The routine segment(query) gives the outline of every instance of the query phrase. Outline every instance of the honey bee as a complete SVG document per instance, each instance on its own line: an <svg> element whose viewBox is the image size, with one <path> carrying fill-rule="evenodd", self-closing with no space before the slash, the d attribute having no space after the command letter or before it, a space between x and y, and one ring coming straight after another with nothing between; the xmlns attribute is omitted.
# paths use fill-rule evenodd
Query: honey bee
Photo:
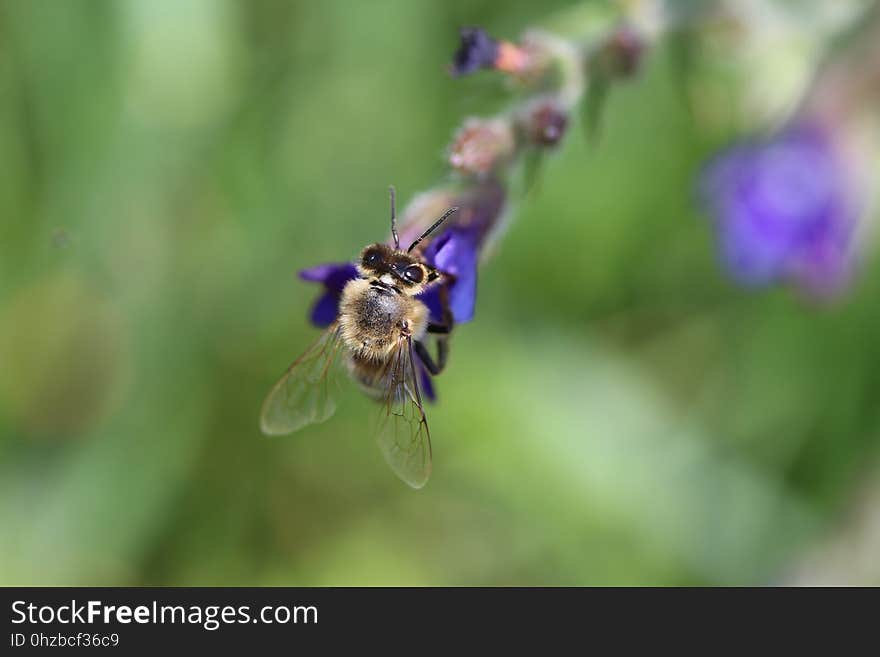
<svg viewBox="0 0 880 657"><path fill-rule="evenodd" d="M342 359L350 375L382 405L376 439L386 461L401 479L414 488L422 488L430 476L432 460L430 434L421 396L416 357L431 374L438 374L445 365L453 315L444 307L442 324L430 322L428 308L417 296L450 275L438 271L420 257L419 245L459 208L451 207L403 251L396 227L394 187L391 187L391 229L394 246L376 242L364 248L356 265L359 277L348 282L342 292L337 318L305 353L293 362L265 399L261 412L261 431L271 435L291 433L307 425L327 420L336 409L331 394L331 380L337 363ZM425 343L428 333L437 335L437 360L433 359Z"/></svg>

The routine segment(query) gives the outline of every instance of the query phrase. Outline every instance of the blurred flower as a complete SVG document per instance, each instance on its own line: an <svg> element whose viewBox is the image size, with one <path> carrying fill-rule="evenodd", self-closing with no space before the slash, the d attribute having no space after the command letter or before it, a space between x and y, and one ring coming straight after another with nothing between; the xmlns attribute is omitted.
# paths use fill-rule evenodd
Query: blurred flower
<svg viewBox="0 0 880 657"><path fill-rule="evenodd" d="M527 108L524 126L529 142L541 146L555 146L564 136L568 122L568 114L557 101L542 99Z"/></svg>
<svg viewBox="0 0 880 657"><path fill-rule="evenodd" d="M529 56L525 50L507 41L497 41L489 36L483 29L474 27L465 27L460 30L460 45L453 57L451 71L454 76L464 76L482 69L494 69L512 73L519 73L527 68Z"/></svg>
<svg viewBox="0 0 880 657"><path fill-rule="evenodd" d="M645 47L645 41L639 32L630 25L622 24L613 31L602 46L598 55L602 67L606 73L614 77L629 77L637 72Z"/></svg>
<svg viewBox="0 0 880 657"><path fill-rule="evenodd" d="M452 73L456 76L466 75L481 69L493 68L498 54L498 42L493 39L482 29L473 27L465 27L460 29L460 45L453 57Z"/></svg>
<svg viewBox="0 0 880 657"><path fill-rule="evenodd" d="M861 205L835 137L825 124L802 120L792 124L768 140L738 145L721 154L705 171L702 182L704 199L714 217L722 259L734 278L747 285L763 285L782 280L790 280L811 294L819 295L837 292L848 282L853 264L855 227Z"/></svg>
<svg viewBox="0 0 880 657"><path fill-rule="evenodd" d="M472 118L467 120L456 135L449 152L449 164L461 173L479 176L486 176L511 159L515 152L516 146L515 135L510 121L504 118L484 119Z"/></svg>
<svg viewBox="0 0 880 657"><path fill-rule="evenodd" d="M649 36L645 29L629 22L620 23L599 40L595 48L588 50L586 64L589 82L582 108L585 128L589 137L595 139L598 135L604 109L610 90L615 82L634 76L640 67L644 52L650 44Z"/></svg>

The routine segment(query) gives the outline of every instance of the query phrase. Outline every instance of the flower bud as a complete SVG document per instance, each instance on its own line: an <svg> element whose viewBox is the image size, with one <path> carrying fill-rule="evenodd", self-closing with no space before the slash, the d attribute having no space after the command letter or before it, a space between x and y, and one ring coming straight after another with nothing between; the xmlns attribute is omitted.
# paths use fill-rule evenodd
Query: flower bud
<svg viewBox="0 0 880 657"><path fill-rule="evenodd" d="M568 124L568 114L559 103L551 99L542 99L528 106L525 112L525 116L520 119L528 142L540 146L551 147L557 145L564 135Z"/></svg>
<svg viewBox="0 0 880 657"><path fill-rule="evenodd" d="M457 134L449 151L449 162L452 167L463 174L484 177L506 164L514 154L516 146L515 137L510 121L504 118L484 119L472 118L467 120Z"/></svg>
<svg viewBox="0 0 880 657"><path fill-rule="evenodd" d="M645 47L645 43L641 35L631 26L622 24L613 31L601 47L598 56L602 68L609 76L617 78L625 78L634 75L638 70Z"/></svg>
<svg viewBox="0 0 880 657"><path fill-rule="evenodd" d="M507 41L498 41L489 36L482 28L466 27L460 30L460 46L454 55L450 71L453 76L460 77L482 70L497 70L518 77L526 78L534 77L538 69L543 69L540 48L534 49L527 43L520 45Z"/></svg>
<svg viewBox="0 0 880 657"><path fill-rule="evenodd" d="M510 42L502 41L498 47L498 54L494 66L497 70L516 75L522 74L528 71L533 60L533 58L527 50Z"/></svg>
<svg viewBox="0 0 880 657"><path fill-rule="evenodd" d="M467 75L481 69L490 69L495 67L495 63L499 53L499 43L490 37L483 29L474 27L465 27L460 29L460 45L453 57L453 63L451 67L451 72L455 77Z"/></svg>

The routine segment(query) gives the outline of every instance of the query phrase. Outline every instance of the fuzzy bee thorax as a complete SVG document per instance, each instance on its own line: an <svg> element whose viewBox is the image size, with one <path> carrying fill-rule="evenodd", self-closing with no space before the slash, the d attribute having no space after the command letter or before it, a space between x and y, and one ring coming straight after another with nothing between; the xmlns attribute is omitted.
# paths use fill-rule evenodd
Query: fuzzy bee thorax
<svg viewBox="0 0 880 657"><path fill-rule="evenodd" d="M343 290L340 306L339 321L342 337L349 348L364 357L384 360L395 348L400 338L408 334L415 340L421 339L427 327L428 309L422 302L412 297L402 294L387 286L379 280L356 279L349 282Z"/></svg>

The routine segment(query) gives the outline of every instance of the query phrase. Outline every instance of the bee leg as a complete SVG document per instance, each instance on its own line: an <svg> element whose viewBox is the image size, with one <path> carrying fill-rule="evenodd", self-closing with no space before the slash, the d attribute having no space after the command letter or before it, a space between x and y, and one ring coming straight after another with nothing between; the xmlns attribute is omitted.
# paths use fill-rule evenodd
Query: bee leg
<svg viewBox="0 0 880 657"><path fill-rule="evenodd" d="M448 354L448 341L454 325L454 318L449 305L448 290L445 286L440 289L440 299L442 311L442 319L440 323L429 322L426 331L437 336L437 362L433 360L424 343L417 341L414 346L425 366L432 375L438 375L445 367Z"/></svg>
<svg viewBox="0 0 880 657"><path fill-rule="evenodd" d="M445 368L448 356L448 339L445 337L439 337L437 340L437 357L438 373Z"/></svg>
<svg viewBox="0 0 880 657"><path fill-rule="evenodd" d="M420 341L414 342L415 351L430 374L435 376L441 373L445 367L448 354L448 346L446 338L439 338L437 344L437 361L435 362L424 343Z"/></svg>
<svg viewBox="0 0 880 657"><path fill-rule="evenodd" d="M433 323L429 323L426 330L428 334L429 333L439 335L449 335L451 332L451 326L444 324Z"/></svg>

